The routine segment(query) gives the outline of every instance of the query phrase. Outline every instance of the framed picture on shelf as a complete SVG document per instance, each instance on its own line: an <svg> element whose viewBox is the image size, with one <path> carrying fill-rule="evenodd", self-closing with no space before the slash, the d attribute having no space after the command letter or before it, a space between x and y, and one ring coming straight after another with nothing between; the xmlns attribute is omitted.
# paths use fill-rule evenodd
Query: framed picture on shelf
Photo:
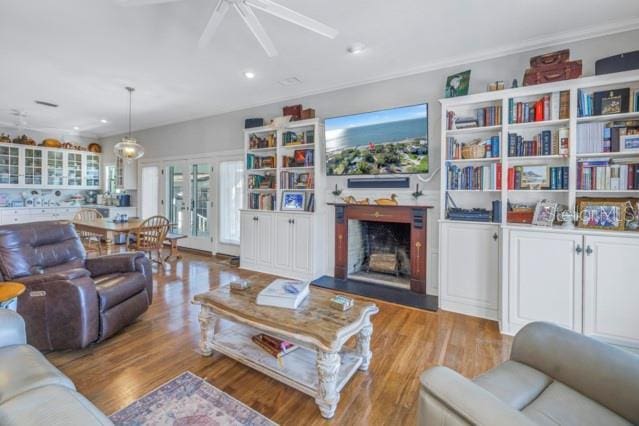
<svg viewBox="0 0 639 426"><path fill-rule="evenodd" d="M305 189L309 188L310 174L311 173L301 173L296 177L295 187L301 189Z"/></svg>
<svg viewBox="0 0 639 426"><path fill-rule="evenodd" d="M621 231L625 229L625 220L627 205L627 201L624 199L613 200L589 199L582 199L577 201L578 211L578 227L585 228L611 230Z"/></svg>
<svg viewBox="0 0 639 426"><path fill-rule="evenodd" d="M553 201L547 200L542 200L537 203L533 217L532 225L551 227L555 220L558 204L558 203Z"/></svg>
<svg viewBox="0 0 639 426"><path fill-rule="evenodd" d="M521 170L521 189L540 189L549 186L549 174L547 166L523 166Z"/></svg>
<svg viewBox="0 0 639 426"><path fill-rule="evenodd" d="M449 76L447 79L445 90L445 97L447 98L468 95L469 90L470 76L471 71L469 70L463 72Z"/></svg>
<svg viewBox="0 0 639 426"><path fill-rule="evenodd" d="M629 134L627 135L620 136L620 141L619 148L620 152L639 152L639 134Z"/></svg>
<svg viewBox="0 0 639 426"><path fill-rule="evenodd" d="M593 105L594 115L603 115L625 113L629 112L629 108L630 88L624 88L622 89L618 89L606 91L596 92L593 95Z"/></svg>
<svg viewBox="0 0 639 426"><path fill-rule="evenodd" d="M304 211L305 209L306 193L302 191L283 191L282 196L281 206L281 210L286 211Z"/></svg>

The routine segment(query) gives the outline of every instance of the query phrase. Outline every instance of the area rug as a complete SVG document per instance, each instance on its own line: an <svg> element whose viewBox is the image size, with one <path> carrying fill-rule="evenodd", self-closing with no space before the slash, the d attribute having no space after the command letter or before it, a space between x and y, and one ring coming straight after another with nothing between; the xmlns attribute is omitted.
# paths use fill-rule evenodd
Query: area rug
<svg viewBox="0 0 639 426"><path fill-rule="evenodd" d="M189 372L186 372L152 391L123 409L109 416L111 420L116 426L161 425L184 426L212 426L241 425L272 426L276 424L224 392L211 385L201 378Z"/></svg>

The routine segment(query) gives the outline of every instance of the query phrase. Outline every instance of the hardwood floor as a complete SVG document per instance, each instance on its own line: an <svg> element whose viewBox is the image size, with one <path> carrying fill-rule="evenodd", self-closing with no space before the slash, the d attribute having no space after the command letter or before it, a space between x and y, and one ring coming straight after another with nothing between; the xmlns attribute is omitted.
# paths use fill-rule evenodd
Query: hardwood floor
<svg viewBox="0 0 639 426"><path fill-rule="evenodd" d="M269 280L271 276L233 268L224 260L187 253L182 261L172 263L154 275L156 283L153 305L138 321L107 341L82 350L47 354L47 358L72 379L81 393L109 415L183 372L189 370L281 425L300 425L339 424L350 425L415 424L420 373L434 365L445 365L471 378L491 368L507 358L512 338L500 335L495 322L446 312L427 312L376 301L381 311L373 317L372 362L368 372L358 372L344 389L334 419L328 422L322 418L312 398L219 354L204 358L195 352L199 337L198 308L189 302L195 294L217 287L239 276L246 279Z"/></svg>

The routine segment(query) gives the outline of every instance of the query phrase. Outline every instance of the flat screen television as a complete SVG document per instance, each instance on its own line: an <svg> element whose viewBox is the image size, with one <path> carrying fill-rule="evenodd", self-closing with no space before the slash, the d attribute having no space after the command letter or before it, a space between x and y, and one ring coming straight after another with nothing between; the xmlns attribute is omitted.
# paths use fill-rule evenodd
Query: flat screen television
<svg viewBox="0 0 639 426"><path fill-rule="evenodd" d="M428 104L415 105L333 118L325 120L325 131L327 176L403 174L427 173L429 168L428 153Z"/></svg>

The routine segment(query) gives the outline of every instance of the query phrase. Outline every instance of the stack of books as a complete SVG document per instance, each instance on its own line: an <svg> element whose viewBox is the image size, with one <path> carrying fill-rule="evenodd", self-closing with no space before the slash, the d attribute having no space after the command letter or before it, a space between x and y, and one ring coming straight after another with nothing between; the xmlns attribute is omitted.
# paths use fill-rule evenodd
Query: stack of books
<svg viewBox="0 0 639 426"><path fill-rule="evenodd" d="M253 149L274 148L276 145L276 133L272 133L264 137L260 137L252 133L249 138L249 149Z"/></svg>
<svg viewBox="0 0 639 426"><path fill-rule="evenodd" d="M613 161L609 157L594 161L581 161L577 163L577 190L600 190L611 191L618 190L622 191L639 189L639 164L636 159L630 160L617 159Z"/></svg>
<svg viewBox="0 0 639 426"><path fill-rule="evenodd" d="M619 152L621 144L620 142L623 136L639 134L639 120L631 120L627 121L614 121L606 123L602 122L588 123L582 123L577 125L577 153L596 153Z"/></svg>
<svg viewBox="0 0 639 426"><path fill-rule="evenodd" d="M248 209L269 210L274 210L274 206L276 205L276 198L275 194L268 194L252 193L248 193Z"/></svg>
<svg viewBox="0 0 639 426"><path fill-rule="evenodd" d="M258 346L266 352L276 358L281 368L283 366L282 357L287 354L299 348L292 343L266 334L261 333L251 337L252 341Z"/></svg>
<svg viewBox="0 0 639 426"><path fill-rule="evenodd" d="M562 128L554 131L548 130L544 130L537 135L533 136L531 140L524 140L524 137L515 133L509 133L508 138L508 157L542 156L555 155L568 155L569 145L569 128Z"/></svg>
<svg viewBox="0 0 639 426"><path fill-rule="evenodd" d="M314 144L314 130L310 129L300 133L298 133L291 131L284 132L282 136L282 142L284 146L300 145L305 144Z"/></svg>
<svg viewBox="0 0 639 426"><path fill-rule="evenodd" d="M292 309L297 309L304 299L308 296L310 283L307 281L302 281L282 279L276 279L261 291L256 298L256 303L260 305L278 307Z"/></svg>
<svg viewBox="0 0 639 426"><path fill-rule="evenodd" d="M305 149L303 150L295 150L293 156L282 156L282 167L309 167L314 165L314 149Z"/></svg>
<svg viewBox="0 0 639 426"><path fill-rule="evenodd" d="M247 154L247 169L252 170L256 169L275 168L275 156L257 156L253 154Z"/></svg>
<svg viewBox="0 0 639 426"><path fill-rule="evenodd" d="M447 181L449 190L497 190L501 189L501 163L482 166L470 166L462 168L455 165L448 165Z"/></svg>

